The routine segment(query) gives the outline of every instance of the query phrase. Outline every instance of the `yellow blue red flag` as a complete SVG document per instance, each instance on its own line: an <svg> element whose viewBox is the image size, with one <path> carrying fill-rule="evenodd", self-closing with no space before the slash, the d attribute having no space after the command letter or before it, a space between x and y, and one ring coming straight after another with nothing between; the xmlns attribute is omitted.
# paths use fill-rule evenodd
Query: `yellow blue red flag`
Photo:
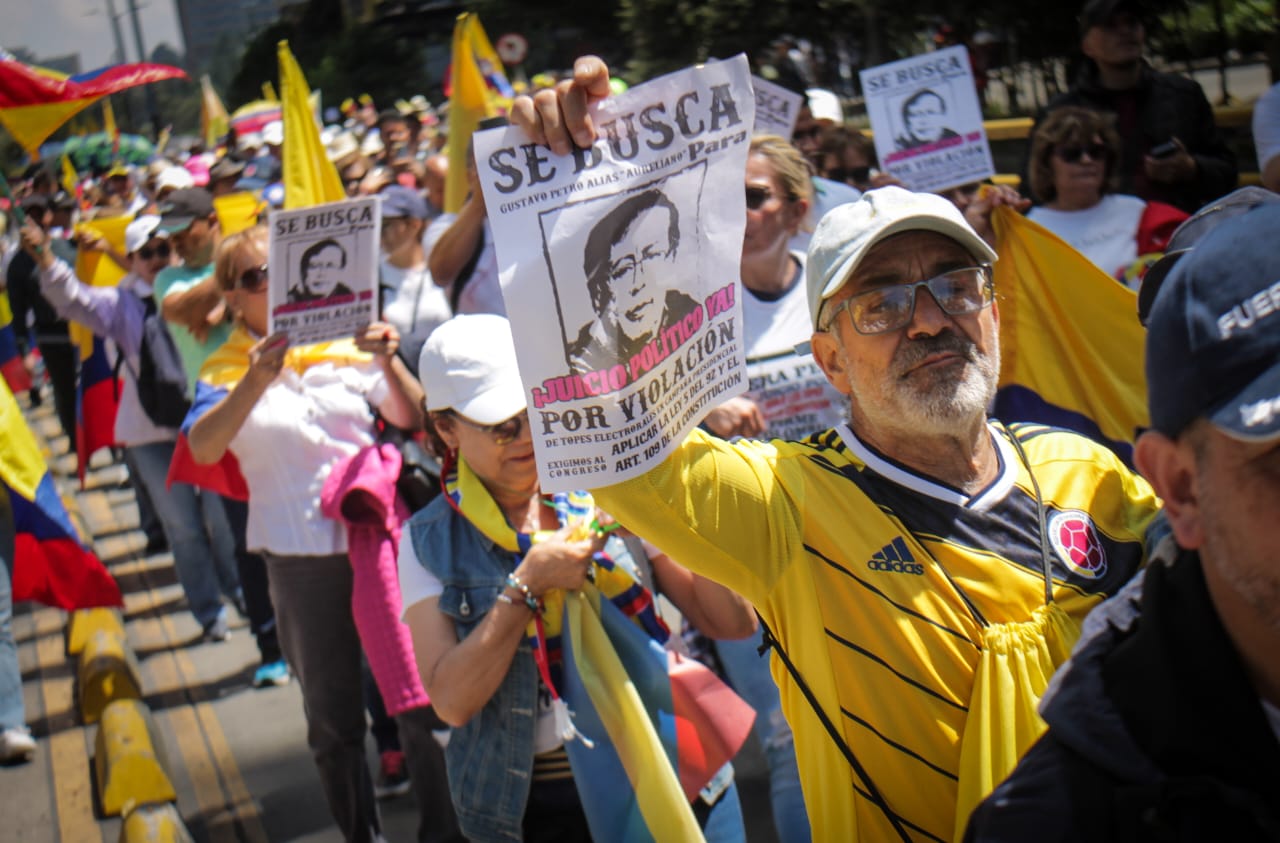
<svg viewBox="0 0 1280 843"><path fill-rule="evenodd" d="M1056 235L1008 208L1000 206L992 216L1000 257L994 267L1000 319L1002 367L994 414L1004 421L1031 421L1072 429L1109 447L1131 465L1133 445L1139 432L1149 426L1144 371L1144 332L1138 320L1135 293L1113 279Z"/></svg>
<svg viewBox="0 0 1280 843"><path fill-rule="evenodd" d="M16 400L6 384L0 382L0 493L8 496L13 513L15 530L15 555L13 569L13 600L35 600L47 605L70 610L99 606L119 606L123 603L118 586L96 555L81 543L64 507L33 435L22 416Z"/></svg>
<svg viewBox="0 0 1280 843"><path fill-rule="evenodd" d="M458 16L453 34L451 62L445 88L450 98L449 115L449 132L447 152L449 163L446 185L445 210L455 214L465 201L468 188L466 173L467 167L466 154L471 137L481 120L506 113L515 94L506 78L503 65L484 31L476 14L465 13Z"/></svg>
<svg viewBox="0 0 1280 843"><path fill-rule="evenodd" d="M102 97L131 87L171 78L187 78L181 69L165 65L142 63L113 65L71 76L47 69L24 64L4 50L0 50L0 122L29 154L36 157L40 145L60 126L73 116Z"/></svg>

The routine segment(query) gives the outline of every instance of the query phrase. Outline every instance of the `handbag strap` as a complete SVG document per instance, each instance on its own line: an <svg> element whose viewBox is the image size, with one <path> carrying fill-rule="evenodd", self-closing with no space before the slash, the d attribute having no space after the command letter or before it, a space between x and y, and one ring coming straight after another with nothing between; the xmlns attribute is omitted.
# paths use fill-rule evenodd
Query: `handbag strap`
<svg viewBox="0 0 1280 843"><path fill-rule="evenodd" d="M762 630L762 644L759 649L761 656L771 648L775 651L824 727L842 753L874 804L879 807L902 840L911 843L911 838L903 825L903 820L889 807L887 802L826 713L805 681L784 650L768 625L757 610L756 614Z"/></svg>

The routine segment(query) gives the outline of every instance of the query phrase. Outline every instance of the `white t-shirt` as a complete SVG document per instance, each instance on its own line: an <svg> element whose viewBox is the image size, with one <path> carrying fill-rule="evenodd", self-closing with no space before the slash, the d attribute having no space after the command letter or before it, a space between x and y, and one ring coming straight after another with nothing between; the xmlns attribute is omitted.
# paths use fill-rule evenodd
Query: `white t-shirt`
<svg viewBox="0 0 1280 843"><path fill-rule="evenodd" d="M1041 206L1034 207L1028 214L1028 218L1055 233L1109 275L1120 279L1138 257L1137 233L1146 205L1145 201L1135 196L1108 194L1095 207L1077 211L1054 210Z"/></svg>
<svg viewBox="0 0 1280 843"><path fill-rule="evenodd" d="M286 367L261 397L230 444L251 492L247 529L247 546L250 551L264 550L280 555L327 555L347 552L346 526L322 515L319 496L333 464L375 442L371 404L378 407L390 391L376 362L340 367L330 363L315 364L300 374Z"/></svg>
<svg viewBox="0 0 1280 843"><path fill-rule="evenodd" d="M858 201L862 195L861 191L847 184L816 176L812 178L813 198L809 216L810 226L815 227L822 217L834 207ZM811 231L800 230L789 241L789 248L794 251L806 252L811 239Z"/></svg>
<svg viewBox="0 0 1280 843"><path fill-rule="evenodd" d="M1280 82L1269 88L1258 100L1253 109L1252 128L1255 147L1257 154L1259 171L1265 170L1267 163L1280 152Z"/></svg>
<svg viewBox="0 0 1280 843"><path fill-rule="evenodd" d="M462 288L456 312L460 314L489 313L506 316L505 304L501 292L493 234L489 224L486 219L483 230L483 245L472 275ZM445 213L436 218L425 231L423 240L425 252L429 255L442 234L458 219L456 214Z"/></svg>
<svg viewBox="0 0 1280 843"><path fill-rule="evenodd" d="M741 291L744 316L744 331L750 388L746 396L758 405L768 424L765 438L799 439L842 422L845 399L831 386L811 355L795 355L796 344L810 340L812 332L804 274L806 256L799 252L791 252L799 267L799 275L789 290L776 300L764 300L744 287Z"/></svg>
<svg viewBox="0 0 1280 843"><path fill-rule="evenodd" d="M395 326L400 333L400 352L411 371L416 375L420 350L433 330L451 317L446 291L435 284L427 267L403 268L393 266L384 259L380 265L381 319Z"/></svg>

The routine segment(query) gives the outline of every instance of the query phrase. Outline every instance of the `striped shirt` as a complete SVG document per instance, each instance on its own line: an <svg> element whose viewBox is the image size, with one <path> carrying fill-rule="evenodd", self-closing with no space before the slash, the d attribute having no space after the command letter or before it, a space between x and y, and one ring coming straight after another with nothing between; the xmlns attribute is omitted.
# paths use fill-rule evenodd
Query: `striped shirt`
<svg viewBox="0 0 1280 843"><path fill-rule="evenodd" d="M696 430L665 462L639 477L596 492L597 503L683 564L742 593L755 605L890 807L917 841L954 839L960 744L986 625L1029 620L1045 600L1040 530L1031 478L1005 432L990 428L1000 463L997 477L987 488L969 495L914 473L868 447L843 425L800 442L719 441ZM1149 485L1102 447L1073 433L1032 425L1013 425L1044 499L1049 535L1054 602L1077 619L1130 578L1145 561L1143 535L1159 504ZM792 728L814 839L896 840L896 835L777 658L770 665Z"/></svg>

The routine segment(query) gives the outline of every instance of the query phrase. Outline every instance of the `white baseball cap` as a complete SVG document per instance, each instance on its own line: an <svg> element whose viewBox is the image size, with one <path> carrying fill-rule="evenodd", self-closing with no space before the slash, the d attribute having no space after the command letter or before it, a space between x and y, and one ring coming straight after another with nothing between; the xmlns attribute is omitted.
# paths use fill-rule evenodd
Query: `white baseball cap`
<svg viewBox="0 0 1280 843"><path fill-rule="evenodd" d="M893 185L865 192L858 201L838 206L823 216L811 238L806 269L806 279L809 307L814 330L818 330L818 318L822 303L841 289L857 268L863 258L876 244L893 235L908 231L927 231L939 233L956 241L981 262L995 262L998 254L974 230L951 201L934 194L913 192Z"/></svg>
<svg viewBox="0 0 1280 843"><path fill-rule="evenodd" d="M193 176L188 170L180 166L170 166L161 171L156 179L155 188L157 192L165 188L182 189L194 187L195 185Z"/></svg>
<svg viewBox="0 0 1280 843"><path fill-rule="evenodd" d="M463 314L450 319L434 330L424 345L419 357L419 376L425 393L427 411L450 409L480 424L497 424L510 418L525 409L527 404L518 368L510 324L506 318L491 314Z"/></svg>
<svg viewBox="0 0 1280 843"><path fill-rule="evenodd" d="M127 254L133 254L143 247L152 237L168 238L168 233L158 230L161 217L152 215L145 215L136 218L127 225L125 232L125 246Z"/></svg>
<svg viewBox="0 0 1280 843"><path fill-rule="evenodd" d="M261 135L263 142L268 145L275 146L282 145L284 137L284 129L282 121L276 120L266 124L263 128Z"/></svg>
<svg viewBox="0 0 1280 843"><path fill-rule="evenodd" d="M843 123L843 112L838 96L830 90L821 88L810 88L805 90L807 103L814 119L820 122L828 122L838 125Z"/></svg>

